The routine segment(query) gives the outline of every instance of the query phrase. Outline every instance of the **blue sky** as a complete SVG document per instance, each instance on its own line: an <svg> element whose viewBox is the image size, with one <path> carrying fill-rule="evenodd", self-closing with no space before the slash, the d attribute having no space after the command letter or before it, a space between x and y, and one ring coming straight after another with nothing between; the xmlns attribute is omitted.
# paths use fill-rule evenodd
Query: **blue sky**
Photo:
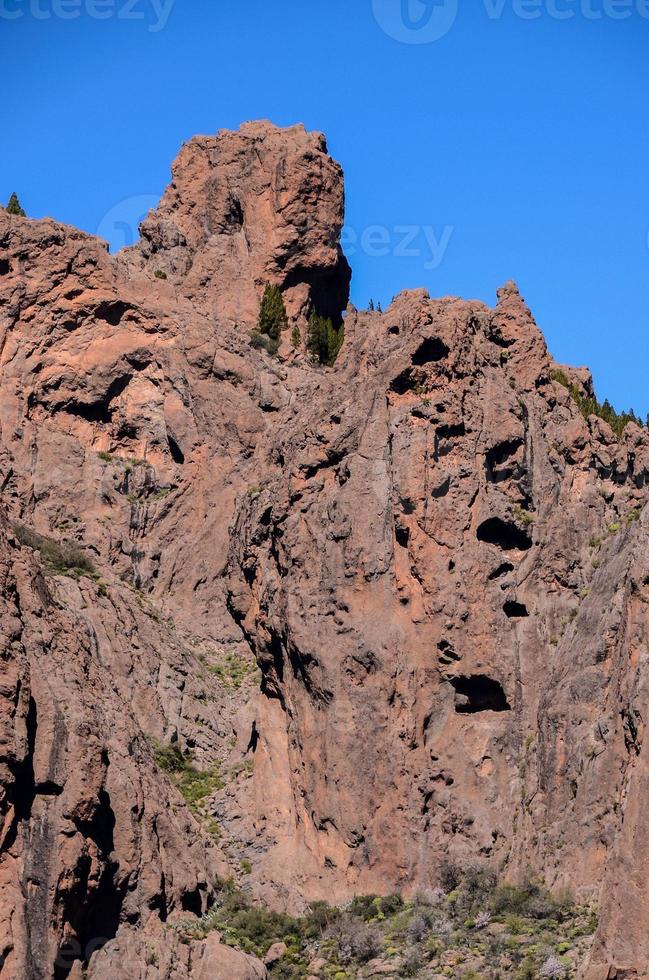
<svg viewBox="0 0 649 980"><path fill-rule="evenodd" d="M456 294L493 303L498 285L516 278L558 360L593 368L599 397L648 414L647 356L649 348L649 0L174 0L0 0L0 42L5 90L1 110L0 200L17 190L29 215L50 216L111 237L115 246L130 240L139 212L159 197L168 180L170 163L184 139L261 117L286 125L298 121L327 133L331 152L346 168L348 244L353 271L352 300L363 307L371 297L385 305L402 288L424 285L434 295Z"/></svg>

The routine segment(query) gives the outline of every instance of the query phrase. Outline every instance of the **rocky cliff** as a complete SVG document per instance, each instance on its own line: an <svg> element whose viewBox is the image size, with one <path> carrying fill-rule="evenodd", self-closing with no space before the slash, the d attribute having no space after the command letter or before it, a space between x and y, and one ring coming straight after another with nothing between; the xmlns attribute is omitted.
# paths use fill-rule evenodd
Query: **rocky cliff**
<svg viewBox="0 0 649 980"><path fill-rule="evenodd" d="M491 867L513 882L530 873L599 907L599 928L579 974L590 980L649 976L644 731L649 679L648 432L632 422L619 434L584 408L593 392L588 372L557 367L515 284L501 288L495 308L417 291L400 294L384 315L347 307L350 272L339 245L344 208L342 175L319 135L257 123L184 145L159 208L145 219L139 244L113 257L100 240L50 220L33 221L0 212L0 437L2 614L0 916L4 978L252 978L266 976L265 966L220 942L217 931L185 937L181 924L209 915L223 878L233 875L261 902L297 913L315 899L343 903L360 894L432 889L445 865ZM281 287L290 323L304 329L311 310L345 323L345 342L334 368L319 367L284 335L277 358L249 345L266 283Z"/></svg>

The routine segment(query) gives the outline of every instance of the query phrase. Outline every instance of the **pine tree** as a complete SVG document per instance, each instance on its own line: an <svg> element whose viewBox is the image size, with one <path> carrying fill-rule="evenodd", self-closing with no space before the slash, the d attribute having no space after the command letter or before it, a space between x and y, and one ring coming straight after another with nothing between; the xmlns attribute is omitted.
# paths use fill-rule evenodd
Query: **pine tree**
<svg viewBox="0 0 649 980"><path fill-rule="evenodd" d="M306 346L313 359L324 365L333 366L344 341L344 325L336 329L333 325L331 319L323 317L313 312L310 317L307 335Z"/></svg>
<svg viewBox="0 0 649 980"><path fill-rule="evenodd" d="M296 324L293 328L291 335L291 342L294 349L300 348L301 342L301 334L298 326Z"/></svg>
<svg viewBox="0 0 649 980"><path fill-rule="evenodd" d="M371 298L370 298L368 306L368 311L370 312L374 312L375 308L373 299Z"/></svg>
<svg viewBox="0 0 649 980"><path fill-rule="evenodd" d="M377 312L381 314L383 313L383 311L381 303L379 302L377 306Z"/></svg>
<svg viewBox="0 0 649 980"><path fill-rule="evenodd" d="M22 217L26 217L26 213L21 206L16 193L14 192L11 196L6 208L7 213Z"/></svg>
<svg viewBox="0 0 649 980"><path fill-rule="evenodd" d="M286 309L280 289L276 286L267 285L265 290L260 309L258 327L259 332L268 336L273 340L279 341L281 333L288 325Z"/></svg>

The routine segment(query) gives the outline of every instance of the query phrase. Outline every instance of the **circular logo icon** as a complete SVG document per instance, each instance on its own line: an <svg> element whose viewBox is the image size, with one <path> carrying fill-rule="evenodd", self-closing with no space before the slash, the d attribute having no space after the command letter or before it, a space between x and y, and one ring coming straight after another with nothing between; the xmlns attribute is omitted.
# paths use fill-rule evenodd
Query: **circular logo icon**
<svg viewBox="0 0 649 980"><path fill-rule="evenodd" d="M137 195L123 200L110 209L103 217L95 234L109 242L111 254L125 247L134 245L139 240L139 226L151 209L155 208L158 202L158 197L151 195Z"/></svg>
<svg viewBox="0 0 649 980"><path fill-rule="evenodd" d="M402 43L411 44L429 44L442 38L450 31L454 24L458 13L458 0L372 0L374 16L378 24L387 35Z"/></svg>

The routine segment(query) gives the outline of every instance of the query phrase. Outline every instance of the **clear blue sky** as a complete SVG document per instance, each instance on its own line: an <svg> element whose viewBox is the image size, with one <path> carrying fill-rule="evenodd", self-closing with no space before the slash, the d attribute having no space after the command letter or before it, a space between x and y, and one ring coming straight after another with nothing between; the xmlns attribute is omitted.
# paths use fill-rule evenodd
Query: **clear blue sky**
<svg viewBox="0 0 649 980"><path fill-rule="evenodd" d="M493 303L498 285L516 278L558 360L593 368L600 399L607 396L617 407L649 412L649 387L646 382L649 341L649 2L641 0L331 0L0 0L0 49L5 87L1 113L0 199L17 190L29 215L54 217L95 233L102 228L118 245L134 212L159 196L168 181L170 163L184 139L261 117L286 125L298 121L327 133L330 149L346 170L353 301L363 307L371 296L385 305L402 288L423 285L434 295L456 294Z"/></svg>

